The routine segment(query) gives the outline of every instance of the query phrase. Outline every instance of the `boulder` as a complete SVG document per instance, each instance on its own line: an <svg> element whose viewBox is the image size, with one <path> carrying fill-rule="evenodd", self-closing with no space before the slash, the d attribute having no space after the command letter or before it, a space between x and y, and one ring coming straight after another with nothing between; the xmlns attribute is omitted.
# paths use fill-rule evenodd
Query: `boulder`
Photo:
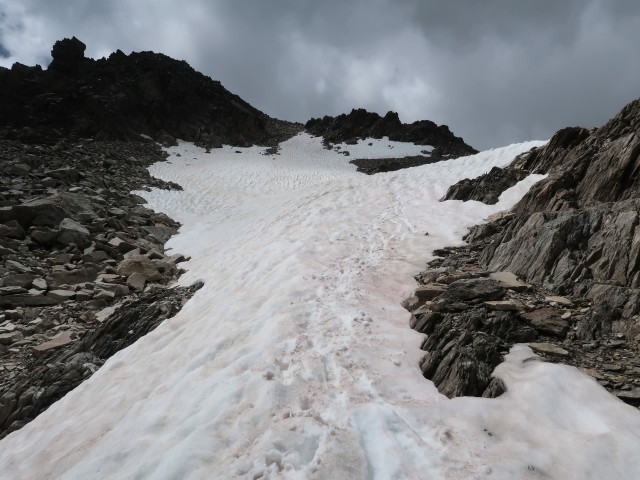
<svg viewBox="0 0 640 480"><path fill-rule="evenodd" d="M19 305L24 306L49 306L59 304L58 300L46 296L41 292L38 294L20 294L0 296L0 306L15 306Z"/></svg>
<svg viewBox="0 0 640 480"><path fill-rule="evenodd" d="M489 278L499 281L505 288L518 292L526 291L530 289L531 285L524 282L520 280L517 276L510 272L506 271L500 271L498 272L492 272L489 276Z"/></svg>
<svg viewBox="0 0 640 480"><path fill-rule="evenodd" d="M52 230L45 227L41 227L31 230L29 233L30 238L36 242L36 243L46 247L47 246L51 246L54 242L58 234L58 230Z"/></svg>
<svg viewBox="0 0 640 480"><path fill-rule="evenodd" d="M142 228L150 235L154 237L161 243L166 243L177 231L177 229L161 224L158 224L154 226L143 226Z"/></svg>
<svg viewBox="0 0 640 480"><path fill-rule="evenodd" d="M20 294L27 293L27 289L22 287L23 286L15 285L11 285L9 286L4 286L0 287L0 296L15 295Z"/></svg>
<svg viewBox="0 0 640 480"><path fill-rule="evenodd" d="M14 343L23 339L24 337L22 333L18 331L11 331L13 332L0 333L0 345L10 345Z"/></svg>
<svg viewBox="0 0 640 480"><path fill-rule="evenodd" d="M71 331L66 331L60 333L51 339L38 345L33 347L33 351L36 356L40 356L46 352L53 349L57 349L73 342L73 335Z"/></svg>
<svg viewBox="0 0 640 480"><path fill-rule="evenodd" d="M127 295L130 293L129 286L116 283L97 282L93 285L100 291L107 291L113 293L115 297L119 297Z"/></svg>
<svg viewBox="0 0 640 480"><path fill-rule="evenodd" d="M525 178L529 173L527 171L510 167L505 168L493 167L489 172L474 179L464 179L450 187L441 201L452 200L461 200L466 201L473 200L482 202L488 204L496 204L499 200L500 195L506 190Z"/></svg>
<svg viewBox="0 0 640 480"><path fill-rule="evenodd" d="M38 278L40 277L33 279L32 283L31 281L31 286L36 289L41 290L46 290L48 287L46 280L43 278Z"/></svg>
<svg viewBox="0 0 640 480"><path fill-rule="evenodd" d="M68 184L73 184L77 182L80 178L80 172L76 168L68 167L52 170L48 170L43 173L45 176L59 180Z"/></svg>
<svg viewBox="0 0 640 480"><path fill-rule="evenodd" d="M145 256L139 255L124 260L118 265L117 270L118 274L127 277L135 273L137 273L143 277L147 281L158 281L163 279L164 277L154 262Z"/></svg>
<svg viewBox="0 0 640 480"><path fill-rule="evenodd" d="M415 291L415 295L419 301L424 302L432 300L436 297L443 293L447 290L448 286L444 284L432 283L427 284L419 286Z"/></svg>
<svg viewBox="0 0 640 480"><path fill-rule="evenodd" d="M521 317L532 325L537 330L543 333L557 337L562 339L565 338L569 327L567 320L562 318L560 313L555 309L546 307L522 314Z"/></svg>
<svg viewBox="0 0 640 480"><path fill-rule="evenodd" d="M565 297L555 295L545 296L545 302L552 304L557 304L565 306L571 306L573 305L573 301Z"/></svg>
<svg viewBox="0 0 640 480"><path fill-rule="evenodd" d="M0 237L4 237L16 239L24 239L26 235L25 231L19 223L15 220L10 220L0 225Z"/></svg>
<svg viewBox="0 0 640 480"><path fill-rule="evenodd" d="M108 242L111 246L117 249L122 253L126 253L136 249L136 245L133 244L116 236Z"/></svg>
<svg viewBox="0 0 640 480"><path fill-rule="evenodd" d="M91 237L88 229L78 222L70 218L64 218L58 226L59 232L56 239L60 244L67 245L74 244L80 248L83 248L91 244Z"/></svg>
<svg viewBox="0 0 640 480"><path fill-rule="evenodd" d="M53 299L60 303L65 301L70 300L75 298L75 292L67 290L55 289L56 290L51 290L46 294L47 298Z"/></svg>
<svg viewBox="0 0 640 480"><path fill-rule="evenodd" d="M35 274L31 273L17 273L4 276L2 279L5 287L12 286L17 286L22 288L27 289L31 287L33 281L39 277Z"/></svg>
<svg viewBox="0 0 640 480"><path fill-rule="evenodd" d="M466 279L454 281L449 285L447 290L439 299L450 302L463 302L473 300L485 301L494 300L501 300L506 293L506 289L498 281L487 278L476 278L472 279Z"/></svg>
<svg viewBox="0 0 640 480"><path fill-rule="evenodd" d="M79 221L89 221L96 215L90 200L82 194L76 193L60 192L53 195L46 197L28 201L18 205L0 208L0 221L5 222L11 220L15 220L24 228L31 226L41 226L56 227L63 219L68 218Z"/></svg>
<svg viewBox="0 0 640 480"><path fill-rule="evenodd" d="M25 265L24 264L14 260L6 260L5 262L5 266L10 269L16 272L23 273L32 273L33 271L34 270L30 267Z"/></svg>
<svg viewBox="0 0 640 480"><path fill-rule="evenodd" d="M567 357L570 353L566 350L556 345L549 343L544 343L532 342L527 344L533 351L544 354L561 356L562 357Z"/></svg>
<svg viewBox="0 0 640 480"><path fill-rule="evenodd" d="M145 286L146 282L145 276L138 272L134 272L128 277L126 282L127 286L133 290L138 292L143 291Z"/></svg>
<svg viewBox="0 0 640 480"><path fill-rule="evenodd" d="M88 266L69 271L67 270L53 272L45 278L49 286L55 288L61 285L66 284L70 285L87 282L92 282L96 279L99 270L97 266Z"/></svg>
<svg viewBox="0 0 640 480"><path fill-rule="evenodd" d="M28 174L31 170L30 166L26 164L22 163L14 163L16 164L9 165L6 170L10 175L17 176L24 176Z"/></svg>
<svg viewBox="0 0 640 480"><path fill-rule="evenodd" d="M517 300L501 300L496 301L488 301L483 303L489 310L502 311L520 311L525 309L525 305L521 301Z"/></svg>

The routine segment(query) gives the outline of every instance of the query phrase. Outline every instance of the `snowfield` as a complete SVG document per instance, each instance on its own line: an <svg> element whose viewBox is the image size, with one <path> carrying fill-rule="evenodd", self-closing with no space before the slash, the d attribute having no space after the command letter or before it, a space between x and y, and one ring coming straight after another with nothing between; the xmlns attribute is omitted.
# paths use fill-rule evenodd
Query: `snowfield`
<svg viewBox="0 0 640 480"><path fill-rule="evenodd" d="M498 399L466 398L446 399L421 375L418 365L422 335L409 329L409 313L399 304L416 288L413 278L437 248L460 243L466 228L514 204L540 176L531 176L505 193L497 205L455 201L438 202L450 184L510 163L514 156L542 142L514 145L459 159L373 176L360 175L348 161L353 158L417 155L426 148L381 140L341 146L341 150L353 150L351 157L322 148L320 139L302 134L282 144L279 155L264 155L266 149L226 147L208 152L185 142L169 150L170 160L151 167L155 176L181 184L185 190L140 192L154 209L165 212L184 225L169 244L175 251L192 256L180 283L206 282L176 317L112 358L96 374L24 428L0 441L0 477L4 479L485 479L637 479L640 471L640 413L604 391L594 380L569 367L529 360L535 355L525 346L516 346L497 370L510 390Z"/></svg>

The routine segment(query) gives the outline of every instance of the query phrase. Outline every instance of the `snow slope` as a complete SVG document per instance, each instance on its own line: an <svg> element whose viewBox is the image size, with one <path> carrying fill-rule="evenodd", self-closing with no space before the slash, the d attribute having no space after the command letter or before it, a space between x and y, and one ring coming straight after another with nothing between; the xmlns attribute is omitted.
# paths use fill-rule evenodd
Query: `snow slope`
<svg viewBox="0 0 640 480"><path fill-rule="evenodd" d="M360 175L342 154L323 149L319 139L300 134L282 145L280 155L264 155L264 148L225 148L208 153L185 142L170 150L170 161L152 166L153 175L182 184L185 190L141 192L153 208L164 211L184 224L170 244L176 251L193 256L181 281L184 285L200 279L206 283L178 315L109 360L101 370L27 426L0 441L0 477L10 479L232 479L395 479L636 478L640 467L640 415L573 368L530 361L533 355L527 347L516 347L498 369L510 390L499 399L461 398L450 400L440 395L418 370L421 335L409 329L409 314L399 304L416 287L411 275L418 272L433 249L459 243L468 226L514 203L540 176L530 177L503 194L500 203L491 207L477 202L437 201L452 183L509 163L515 155L541 142L516 145L463 158L375 176ZM358 156L416 155L423 147L381 142L359 146Z"/></svg>

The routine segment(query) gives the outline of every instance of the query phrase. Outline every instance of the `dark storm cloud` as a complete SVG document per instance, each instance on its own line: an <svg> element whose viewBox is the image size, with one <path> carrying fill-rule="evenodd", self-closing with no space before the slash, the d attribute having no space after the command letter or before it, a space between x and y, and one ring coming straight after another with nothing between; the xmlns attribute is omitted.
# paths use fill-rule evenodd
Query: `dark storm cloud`
<svg viewBox="0 0 640 480"><path fill-rule="evenodd" d="M87 56L102 57L119 48L125 51L154 50L185 60L272 116L300 121L325 114L337 114L360 106L383 113L395 109L405 122L425 118L446 124L478 149L534 138L547 138L560 127L579 124L589 126L601 124L629 101L640 96L640 31L640 2L623 0L544 0L515 2L511 0L460 1L422 0L333 0L317 1L283 0L188 1L166 0L23 0L19 2L0 0L0 39L9 57L0 61L7 66L14 62L47 64L54 40L75 35L87 44Z"/></svg>

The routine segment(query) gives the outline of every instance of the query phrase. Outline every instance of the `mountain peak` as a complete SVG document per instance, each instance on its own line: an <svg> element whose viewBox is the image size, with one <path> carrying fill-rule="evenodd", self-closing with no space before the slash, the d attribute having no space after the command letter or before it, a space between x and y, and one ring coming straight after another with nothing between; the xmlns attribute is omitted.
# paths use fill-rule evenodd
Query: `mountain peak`
<svg viewBox="0 0 640 480"><path fill-rule="evenodd" d="M85 60L84 53L86 49L86 45L74 36L70 39L66 38L55 42L51 51L52 62L49 66L49 69L54 69L67 70L74 68Z"/></svg>
<svg viewBox="0 0 640 480"><path fill-rule="evenodd" d="M57 137L65 136L106 140L131 140L145 134L163 143L174 143L176 138L193 141L209 148L225 144L244 146L258 144L267 145L282 139L283 131L289 136L301 129L299 125L272 119L223 87L220 83L196 71L183 61L175 60L165 55L149 52L125 54L119 50L105 59L95 60L84 57L86 45L75 37L56 41L51 52L53 59L48 69L15 65L11 70L0 67L0 102L3 106L0 116L0 130L4 130L8 137L24 135Z"/></svg>

